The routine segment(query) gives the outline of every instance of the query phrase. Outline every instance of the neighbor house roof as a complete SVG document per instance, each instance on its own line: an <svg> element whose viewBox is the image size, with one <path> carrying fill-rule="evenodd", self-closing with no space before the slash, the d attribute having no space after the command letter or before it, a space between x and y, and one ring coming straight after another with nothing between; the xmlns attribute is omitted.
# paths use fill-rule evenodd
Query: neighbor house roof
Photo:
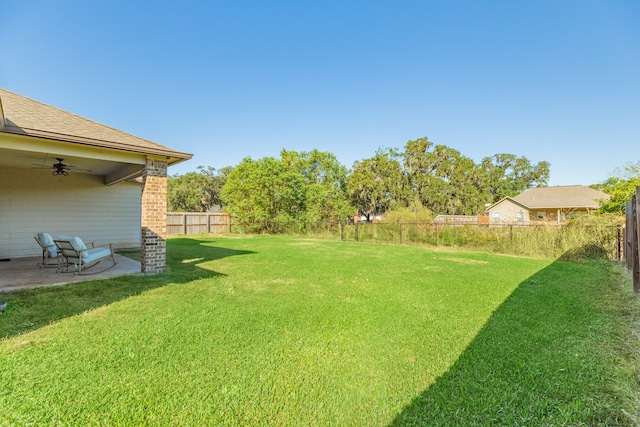
<svg viewBox="0 0 640 427"><path fill-rule="evenodd" d="M581 185L572 185L568 186L562 186L534 188L527 190L520 194L511 198L513 200L529 208L591 208L596 209L600 207L599 200L607 200L611 197L603 192Z"/></svg>
<svg viewBox="0 0 640 427"><path fill-rule="evenodd" d="M92 146L122 150L146 154L152 154L169 157L169 164L192 158L192 154L180 152L167 147L96 122L0 88L0 132L69 142Z"/></svg>
<svg viewBox="0 0 640 427"><path fill-rule="evenodd" d="M496 202L487 208L487 210L491 209L496 206L508 200L508 201L521 207L525 209L529 209L529 207L515 200L513 199L515 198L509 197L508 196L501 199L497 202Z"/></svg>

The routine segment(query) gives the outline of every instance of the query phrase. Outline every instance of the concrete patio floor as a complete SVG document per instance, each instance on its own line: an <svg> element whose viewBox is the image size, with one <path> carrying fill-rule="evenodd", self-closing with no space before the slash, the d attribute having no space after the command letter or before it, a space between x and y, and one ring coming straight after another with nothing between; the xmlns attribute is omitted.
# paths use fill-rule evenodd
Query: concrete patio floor
<svg viewBox="0 0 640 427"><path fill-rule="evenodd" d="M9 261L0 261L0 294L16 291L22 289L50 286L57 286L84 281L109 278L125 275L141 274L141 262L116 254L117 264L111 268L112 263L109 259L87 269L87 273L97 273L82 275L74 275L72 271L66 272L58 272L55 266L42 268L38 265L41 261L41 257L14 258Z"/></svg>

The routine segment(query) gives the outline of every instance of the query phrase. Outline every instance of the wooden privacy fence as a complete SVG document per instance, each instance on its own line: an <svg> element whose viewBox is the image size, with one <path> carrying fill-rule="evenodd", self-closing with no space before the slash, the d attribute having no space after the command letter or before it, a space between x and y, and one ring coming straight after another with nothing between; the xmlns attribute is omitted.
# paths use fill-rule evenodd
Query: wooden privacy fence
<svg viewBox="0 0 640 427"><path fill-rule="evenodd" d="M230 233L230 216L226 213L198 213L176 212L167 212L167 235L184 234L192 234L211 233L215 234L222 233Z"/></svg>
<svg viewBox="0 0 640 427"><path fill-rule="evenodd" d="M640 292L640 256L639 252L640 244L640 236L638 232L640 228L640 217L639 213L640 207L640 186L637 186L635 195L633 195L632 200L627 203L626 210L625 255L625 259L627 267L632 272L634 289L636 293Z"/></svg>

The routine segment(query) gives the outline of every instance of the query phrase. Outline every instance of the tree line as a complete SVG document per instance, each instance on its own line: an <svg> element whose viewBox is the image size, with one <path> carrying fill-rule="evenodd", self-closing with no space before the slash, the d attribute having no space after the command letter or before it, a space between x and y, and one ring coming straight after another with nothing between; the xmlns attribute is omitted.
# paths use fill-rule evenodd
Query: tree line
<svg viewBox="0 0 640 427"><path fill-rule="evenodd" d="M462 215L484 214L487 206L507 196L514 196L529 188L546 186L549 179L549 162L543 161L533 164L526 158L511 154L498 154L483 158L478 164L451 147L434 144L425 137L408 141L403 148L378 149L372 157L355 162L350 170L341 165L332 153L315 150L304 152L282 150L279 158L265 157L257 160L247 157L234 167L226 167L219 170L199 166L196 172L168 177L168 204L171 211L219 212L224 210L234 216L234 221L248 232L268 231L274 223L300 221L306 222L344 221L358 214L370 218L375 215L402 211L421 212L422 217L441 214ZM609 193L623 184L630 186L630 179L615 178L597 188ZM635 172L640 172L640 162L635 167ZM608 205L609 211L613 212L616 206Z"/></svg>

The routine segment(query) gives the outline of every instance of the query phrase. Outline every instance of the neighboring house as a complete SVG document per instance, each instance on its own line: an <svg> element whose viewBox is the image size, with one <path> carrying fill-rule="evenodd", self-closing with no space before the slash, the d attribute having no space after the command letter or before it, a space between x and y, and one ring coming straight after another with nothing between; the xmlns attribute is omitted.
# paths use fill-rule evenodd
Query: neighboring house
<svg viewBox="0 0 640 427"><path fill-rule="evenodd" d="M59 235L76 235L87 241L94 241L98 244L113 243L116 248L141 247L141 270L146 273L163 272L166 264L166 213L167 167L192 158L191 154L183 153L5 90L0 88L0 259L37 255L40 250L32 236L43 230L55 237Z"/></svg>
<svg viewBox="0 0 640 427"><path fill-rule="evenodd" d="M563 186L532 188L514 197L507 197L488 207L489 223L494 224L529 224L533 222L561 223L578 215L590 213L600 208L600 200L608 200L610 195L583 185L572 185L570 186Z"/></svg>

